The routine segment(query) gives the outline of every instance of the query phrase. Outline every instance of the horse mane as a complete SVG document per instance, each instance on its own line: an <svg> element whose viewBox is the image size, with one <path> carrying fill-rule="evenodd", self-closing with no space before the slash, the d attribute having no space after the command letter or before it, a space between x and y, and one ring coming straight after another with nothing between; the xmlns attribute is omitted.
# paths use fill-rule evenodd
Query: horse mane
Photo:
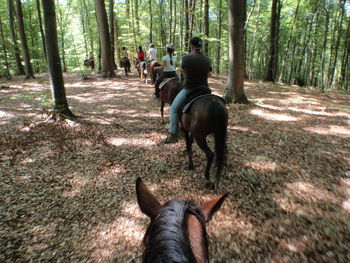
<svg viewBox="0 0 350 263"><path fill-rule="evenodd" d="M186 222L189 215L194 215L199 221L203 229L206 251L208 247L208 241L203 214L196 203L192 201L172 200L165 204L163 208L156 218L150 224L146 232L143 242L145 249L143 255L143 262L197 262L191 248L188 235L188 231Z"/></svg>

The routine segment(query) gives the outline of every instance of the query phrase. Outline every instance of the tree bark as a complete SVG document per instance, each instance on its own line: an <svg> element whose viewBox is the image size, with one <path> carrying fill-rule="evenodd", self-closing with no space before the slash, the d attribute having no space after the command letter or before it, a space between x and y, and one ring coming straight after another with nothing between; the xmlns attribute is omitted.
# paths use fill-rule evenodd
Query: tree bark
<svg viewBox="0 0 350 263"><path fill-rule="evenodd" d="M153 32L153 23L152 8L152 0L149 0L149 9L150 23L150 27L149 36L151 44L153 41L153 37L152 32L153 34L152 30Z"/></svg>
<svg viewBox="0 0 350 263"><path fill-rule="evenodd" d="M74 114L70 111L66 97L61 65L58 44L56 19L55 6L54 0L42 0L43 10L44 15L45 33L45 38L47 50L48 60L48 66L50 77L52 95L54 102L54 111L65 116L69 118L75 118Z"/></svg>
<svg viewBox="0 0 350 263"><path fill-rule="evenodd" d="M249 102L244 92L244 74L245 68L244 33L244 27L246 7L246 0L230 0L229 3L228 18L229 16L229 72L227 80L227 85L224 96L227 103L232 103L230 102L247 104Z"/></svg>
<svg viewBox="0 0 350 263"><path fill-rule="evenodd" d="M46 47L45 42L45 38L43 29L41 13L40 2L39 0L36 0L36 4L38 16L39 23L39 27L41 38L43 51L45 58L46 62L47 60Z"/></svg>
<svg viewBox="0 0 350 263"><path fill-rule="evenodd" d="M216 74L220 74L220 70L221 52L221 42L222 24L222 0L219 0L219 9L217 21L218 24L217 29L217 36L218 42L217 46L216 63Z"/></svg>
<svg viewBox="0 0 350 263"><path fill-rule="evenodd" d="M18 24L18 27L21 41L23 56L25 64L26 78L26 79L33 78L34 78L34 75L30 57L30 54L27 42L27 40L24 25L22 8L21 1L22 0L16 0L16 8Z"/></svg>
<svg viewBox="0 0 350 263"><path fill-rule="evenodd" d="M209 50L208 51L209 45L208 46L209 32L209 0L204 0L204 17L205 23L204 21L205 27L205 32L206 40L204 42L204 53L207 54L208 54ZM235 0L229 0L229 2L233 1ZM246 0L241 0L244 1Z"/></svg>
<svg viewBox="0 0 350 263"><path fill-rule="evenodd" d="M15 58L17 71L16 74L20 75L24 75L25 73L23 66L21 62L20 52L19 50L15 28L14 17L14 9L13 0L7 0L8 5L9 21L10 27L11 37L13 44L14 56Z"/></svg>
<svg viewBox="0 0 350 263"><path fill-rule="evenodd" d="M278 37L278 33L279 15L278 8L280 4L280 0L274 0L272 1L271 14L270 37L269 61L268 61L266 74L265 79L266 81L270 81L274 82L276 77L277 57Z"/></svg>
<svg viewBox="0 0 350 263"><path fill-rule="evenodd" d="M114 0L109 0L109 14L110 30L111 54L112 55L111 57L112 61L113 69L117 69L117 66L115 60L115 31L114 27L115 23L114 12Z"/></svg>
<svg viewBox="0 0 350 263"><path fill-rule="evenodd" d="M7 80L10 80L11 78L9 67L8 59L7 54L7 50L4 36L2 23L1 16L0 17L0 30L1 36L2 48L4 53L5 67L6 76Z"/></svg>
<svg viewBox="0 0 350 263"><path fill-rule="evenodd" d="M95 0L96 13L98 26L101 45L101 71L102 77L116 77L116 75L113 68L112 61L111 47L108 23L105 5L104 0Z"/></svg>

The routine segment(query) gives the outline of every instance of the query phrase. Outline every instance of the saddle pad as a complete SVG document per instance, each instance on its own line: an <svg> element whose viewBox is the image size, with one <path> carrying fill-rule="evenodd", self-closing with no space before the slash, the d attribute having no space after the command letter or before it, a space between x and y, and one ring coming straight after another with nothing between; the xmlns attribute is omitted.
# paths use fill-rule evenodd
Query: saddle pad
<svg viewBox="0 0 350 263"><path fill-rule="evenodd" d="M167 83L168 82L171 80L176 79L177 79L177 77L174 77L170 78L166 78L161 82L159 86L159 90L161 90Z"/></svg>
<svg viewBox="0 0 350 263"><path fill-rule="evenodd" d="M195 97L183 106L182 111L180 112L184 113L188 112L192 104L197 100L204 97L213 96L219 98L225 103L225 100L221 97L217 95L213 94L203 94L205 95L200 95Z"/></svg>

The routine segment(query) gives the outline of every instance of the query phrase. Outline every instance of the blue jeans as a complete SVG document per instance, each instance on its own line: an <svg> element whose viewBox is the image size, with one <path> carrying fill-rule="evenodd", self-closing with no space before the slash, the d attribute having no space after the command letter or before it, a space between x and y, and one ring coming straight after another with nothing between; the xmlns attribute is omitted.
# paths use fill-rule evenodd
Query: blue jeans
<svg viewBox="0 0 350 263"><path fill-rule="evenodd" d="M181 106L185 101L189 92L189 90L182 89L178 94L174 100L171 106L170 111L170 120L169 133L177 134L179 118L178 113Z"/></svg>

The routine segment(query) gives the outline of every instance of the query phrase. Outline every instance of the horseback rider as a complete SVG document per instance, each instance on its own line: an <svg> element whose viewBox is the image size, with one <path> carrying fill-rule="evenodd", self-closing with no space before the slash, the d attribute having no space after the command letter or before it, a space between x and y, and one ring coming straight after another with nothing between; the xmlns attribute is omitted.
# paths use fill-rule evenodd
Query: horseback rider
<svg viewBox="0 0 350 263"><path fill-rule="evenodd" d="M158 67L155 67L155 71L161 69L162 71L161 75L157 78L155 85L155 92L153 95L154 97L159 98L159 91L160 93L159 87L160 83L166 78L170 78L174 77L178 78L177 74L176 73L176 67L175 69L176 63L176 57L172 55L174 55L174 46L171 44L167 44L166 47L167 55L163 56L162 61L163 61L162 66Z"/></svg>
<svg viewBox="0 0 350 263"><path fill-rule="evenodd" d="M148 49L147 54L148 62L146 63L152 62L150 61L156 60L157 56L157 49L156 49L154 44L152 42L149 46L149 51Z"/></svg>
<svg viewBox="0 0 350 263"><path fill-rule="evenodd" d="M145 60L145 55L143 51L142 46L139 46L138 49L139 49L137 54L138 58L138 62L137 64L140 62Z"/></svg>
<svg viewBox="0 0 350 263"><path fill-rule="evenodd" d="M129 59L129 56L127 51L125 47L122 47L122 59L126 59L125 58Z"/></svg>
<svg viewBox="0 0 350 263"><path fill-rule="evenodd" d="M208 78L212 70L211 64L211 60L205 55L201 51L203 45L202 40L198 37L194 37L190 40L191 52L183 57L181 66L184 77L183 88L178 94L171 105L170 114L170 123L167 137L164 143L176 143L178 140L177 132L179 119L178 112L182 104L186 101L188 93L192 90L199 87L208 87Z"/></svg>

